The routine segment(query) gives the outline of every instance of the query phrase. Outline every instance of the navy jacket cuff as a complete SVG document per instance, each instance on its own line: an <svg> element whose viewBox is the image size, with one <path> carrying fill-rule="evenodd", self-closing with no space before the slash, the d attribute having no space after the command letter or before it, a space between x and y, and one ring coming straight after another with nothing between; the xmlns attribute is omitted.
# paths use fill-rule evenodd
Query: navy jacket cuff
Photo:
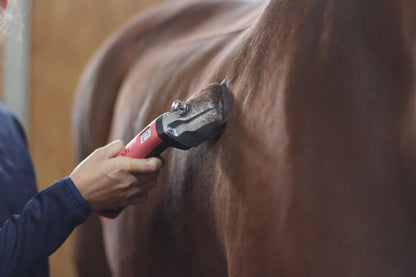
<svg viewBox="0 0 416 277"><path fill-rule="evenodd" d="M63 179L71 191L72 193L72 199L71 199L74 206L77 206L81 208L85 213L89 215L92 211L92 210L77 188L70 177L68 176Z"/></svg>

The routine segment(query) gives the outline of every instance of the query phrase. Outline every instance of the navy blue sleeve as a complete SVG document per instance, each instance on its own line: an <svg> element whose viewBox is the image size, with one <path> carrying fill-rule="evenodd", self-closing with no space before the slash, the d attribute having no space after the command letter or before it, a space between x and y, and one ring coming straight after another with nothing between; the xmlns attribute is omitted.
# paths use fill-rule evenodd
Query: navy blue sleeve
<svg viewBox="0 0 416 277"><path fill-rule="evenodd" d="M20 214L25 204L37 193L36 179L31 159L28 151L24 132L21 126L14 116L0 102L0 228L8 217L14 214Z"/></svg>
<svg viewBox="0 0 416 277"><path fill-rule="evenodd" d="M90 208L86 202L82 197L70 178L68 177L56 182L51 186L37 193L25 206L22 212L18 215L11 216L5 221L0 230L0 276L4 277L9 276L21 276L30 271L43 261L57 249L66 239L76 226L84 222L91 212Z"/></svg>

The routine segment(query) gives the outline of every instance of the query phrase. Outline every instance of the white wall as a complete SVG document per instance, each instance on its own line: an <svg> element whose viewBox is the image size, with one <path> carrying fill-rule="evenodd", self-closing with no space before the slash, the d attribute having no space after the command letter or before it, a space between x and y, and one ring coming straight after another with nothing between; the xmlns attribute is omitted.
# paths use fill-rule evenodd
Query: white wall
<svg viewBox="0 0 416 277"><path fill-rule="evenodd" d="M3 77L2 88L4 104L13 112L20 121L25 129L27 134L30 135L30 28L30 0L17 0L6 9L12 14L12 18L8 23L5 41L3 43L2 63L3 71Z"/></svg>

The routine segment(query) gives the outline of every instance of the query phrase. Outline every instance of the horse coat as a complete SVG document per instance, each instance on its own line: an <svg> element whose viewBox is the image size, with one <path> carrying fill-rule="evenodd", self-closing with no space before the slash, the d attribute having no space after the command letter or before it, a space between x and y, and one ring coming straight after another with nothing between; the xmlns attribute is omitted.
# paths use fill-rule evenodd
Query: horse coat
<svg viewBox="0 0 416 277"><path fill-rule="evenodd" d="M415 61L416 3L411 0L388 1L384 0L273 0L253 1L168 2L138 16L117 32L100 48L82 75L74 107L74 134L79 159L110 140L121 139L127 142L156 116L167 111L174 99L184 99L226 78L230 93L231 114L226 129L218 141L208 142L188 151L170 150L164 154L167 161L155 189L149 192L147 203L129 207L115 220L92 218L78 230L76 257L80 276L155 276L412 276L416 275L415 126Z"/></svg>

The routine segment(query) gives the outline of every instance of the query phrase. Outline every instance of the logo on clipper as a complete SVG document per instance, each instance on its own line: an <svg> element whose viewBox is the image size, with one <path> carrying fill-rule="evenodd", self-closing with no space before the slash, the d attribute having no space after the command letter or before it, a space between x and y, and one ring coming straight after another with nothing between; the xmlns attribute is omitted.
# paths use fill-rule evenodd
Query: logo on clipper
<svg viewBox="0 0 416 277"><path fill-rule="evenodd" d="M141 144L143 144L151 135L151 128L149 127L146 131L145 130L141 136Z"/></svg>

